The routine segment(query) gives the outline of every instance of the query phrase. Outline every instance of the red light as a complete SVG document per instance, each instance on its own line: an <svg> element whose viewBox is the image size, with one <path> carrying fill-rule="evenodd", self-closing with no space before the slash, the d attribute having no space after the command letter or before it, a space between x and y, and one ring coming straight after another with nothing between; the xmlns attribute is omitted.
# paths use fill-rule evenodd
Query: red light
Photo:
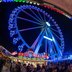
<svg viewBox="0 0 72 72"><path fill-rule="evenodd" d="M44 7L55 11L61 14L63 14L63 12L55 8L53 8L49 6L45 5L41 5L41 6L45 6Z"/></svg>

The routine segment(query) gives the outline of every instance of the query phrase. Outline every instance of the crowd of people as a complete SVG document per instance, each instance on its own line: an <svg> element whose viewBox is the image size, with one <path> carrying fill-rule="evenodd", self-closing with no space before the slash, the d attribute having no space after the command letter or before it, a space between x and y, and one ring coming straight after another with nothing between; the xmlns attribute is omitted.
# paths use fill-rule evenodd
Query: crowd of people
<svg viewBox="0 0 72 72"><path fill-rule="evenodd" d="M0 72L72 72L72 61L68 61L56 62L48 62L48 64L46 65L43 64L41 67L38 63L37 66L38 67L35 67L31 64L26 65L25 63L15 62L14 62L10 60L6 60L2 58L0 58Z"/></svg>

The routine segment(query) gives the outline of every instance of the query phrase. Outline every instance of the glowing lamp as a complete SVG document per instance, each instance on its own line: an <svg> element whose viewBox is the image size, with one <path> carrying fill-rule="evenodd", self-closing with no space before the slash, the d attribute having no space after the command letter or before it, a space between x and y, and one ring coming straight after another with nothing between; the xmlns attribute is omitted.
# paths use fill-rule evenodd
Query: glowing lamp
<svg viewBox="0 0 72 72"><path fill-rule="evenodd" d="M46 22L46 24L50 27L51 26L49 22Z"/></svg>
<svg viewBox="0 0 72 72"><path fill-rule="evenodd" d="M52 39L45 36L43 37L48 40L53 41Z"/></svg>

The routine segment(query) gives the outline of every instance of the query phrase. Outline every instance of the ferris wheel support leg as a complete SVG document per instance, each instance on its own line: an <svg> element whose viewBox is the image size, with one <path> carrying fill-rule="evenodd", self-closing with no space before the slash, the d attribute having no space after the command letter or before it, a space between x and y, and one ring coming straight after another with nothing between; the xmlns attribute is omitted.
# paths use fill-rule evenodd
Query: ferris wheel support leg
<svg viewBox="0 0 72 72"><path fill-rule="evenodd" d="M48 41L49 47L48 53L51 55L49 55L51 59L54 59L55 57L55 51L54 53L53 48L54 48L51 41Z"/></svg>
<svg viewBox="0 0 72 72"><path fill-rule="evenodd" d="M35 54L37 54L41 46L42 42L44 38L43 35L44 37L44 33L43 33L37 45L35 50Z"/></svg>
<svg viewBox="0 0 72 72"><path fill-rule="evenodd" d="M43 38L44 37L42 37L36 48L35 53L36 55L38 53L41 46L41 45Z"/></svg>
<svg viewBox="0 0 72 72"><path fill-rule="evenodd" d="M49 52L47 50L47 42L48 44L47 39L45 39L45 53Z"/></svg>
<svg viewBox="0 0 72 72"><path fill-rule="evenodd" d="M60 47L58 44L58 43L55 39L50 29L48 29L49 32L52 38L52 40L56 48L57 52L55 53L54 49L53 52L54 52L53 55L51 54L53 56L56 58L58 58L62 56L62 53L59 47ZM52 47L52 49L53 49L53 48Z"/></svg>
<svg viewBox="0 0 72 72"><path fill-rule="evenodd" d="M43 33L43 30L42 30L39 35L34 42L31 47L31 48L35 49L36 46L40 40L41 37Z"/></svg>
<svg viewBox="0 0 72 72"><path fill-rule="evenodd" d="M54 38L53 36L52 39L53 37L53 41L56 47L58 53L58 57L61 57L62 55L62 53L57 42Z"/></svg>

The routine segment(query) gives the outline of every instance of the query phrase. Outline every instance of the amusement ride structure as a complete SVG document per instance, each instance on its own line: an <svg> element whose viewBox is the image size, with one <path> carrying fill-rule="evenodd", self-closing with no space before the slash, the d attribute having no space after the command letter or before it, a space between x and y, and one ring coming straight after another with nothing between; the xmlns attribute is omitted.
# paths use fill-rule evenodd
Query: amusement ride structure
<svg viewBox="0 0 72 72"><path fill-rule="evenodd" d="M25 53L28 49L32 49L34 53L34 54L38 54L40 55L44 53L45 53L52 59L56 58L60 58L62 55L62 53L64 49L64 40L62 32L60 28L56 22L48 12L48 7L45 11L44 7L40 6L42 5L36 4L25 3L24 5L19 6L13 10L11 14L10 15L8 24L9 24L8 28L10 33L10 38L11 36L14 45L16 45L18 53L19 52L23 52L23 49ZM43 49L43 50L41 53L40 50L41 50ZM24 48L26 47L27 49Z"/></svg>

